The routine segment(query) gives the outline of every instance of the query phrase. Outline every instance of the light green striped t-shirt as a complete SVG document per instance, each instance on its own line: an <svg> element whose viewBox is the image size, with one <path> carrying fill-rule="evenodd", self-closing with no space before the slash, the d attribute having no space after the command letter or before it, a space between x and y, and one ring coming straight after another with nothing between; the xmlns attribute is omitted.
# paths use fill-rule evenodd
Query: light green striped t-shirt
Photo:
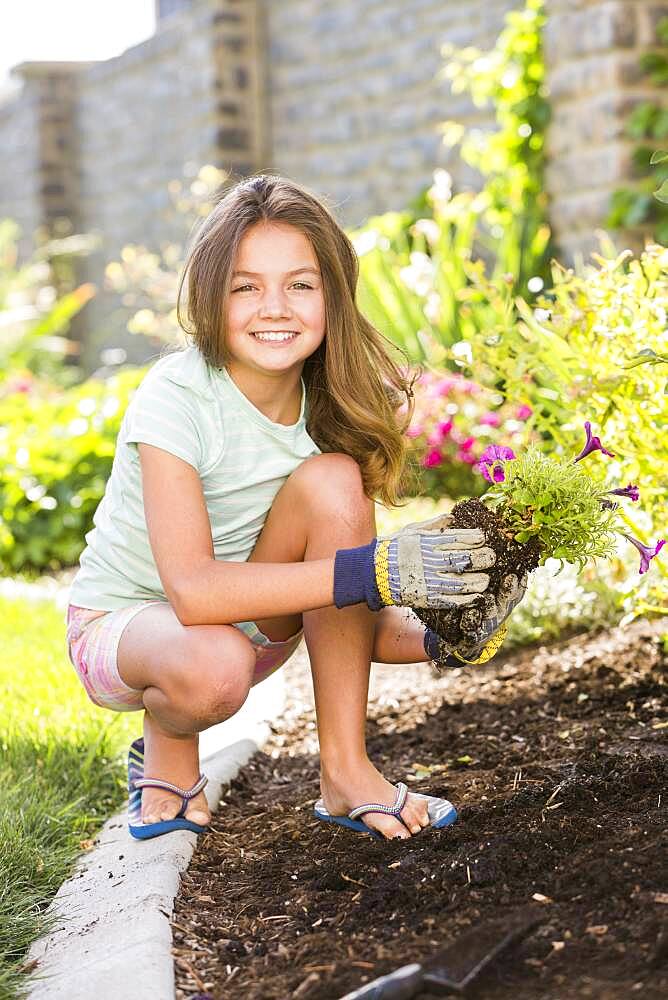
<svg viewBox="0 0 668 1000"><path fill-rule="evenodd" d="M303 460L321 452L306 430L304 383L299 421L289 426L271 422L237 387L225 369L211 368L195 346L162 357L147 373L128 406L118 436L112 471L94 518L94 527L86 536L86 545L68 597L72 605L99 610L115 610L145 599L166 599L150 546L144 512L141 475L137 443L142 442L162 448L192 465L199 472L211 527L215 559L246 562L256 542L278 490Z"/></svg>

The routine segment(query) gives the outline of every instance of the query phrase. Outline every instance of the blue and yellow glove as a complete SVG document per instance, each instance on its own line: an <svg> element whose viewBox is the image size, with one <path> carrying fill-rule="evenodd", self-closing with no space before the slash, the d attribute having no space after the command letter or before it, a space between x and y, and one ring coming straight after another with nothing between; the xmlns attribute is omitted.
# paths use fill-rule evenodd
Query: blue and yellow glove
<svg viewBox="0 0 668 1000"><path fill-rule="evenodd" d="M495 564L495 553L485 543L484 533L479 529L450 528L451 519L447 514L422 523L408 525L392 536L375 539L367 545L338 551L335 558L334 587L334 603L339 608L365 602L370 609L377 611L386 606L444 608L469 605L489 587L489 575L483 571Z"/></svg>
<svg viewBox="0 0 668 1000"><path fill-rule="evenodd" d="M456 648L450 649L437 633L427 628L424 642L425 650L431 659L439 666L455 667L464 664L482 664L490 660L502 646L508 631L506 620L525 595L528 577L526 573L520 578L513 574L504 576L496 594L488 590L474 608L466 609L459 620L460 629L465 637Z"/></svg>

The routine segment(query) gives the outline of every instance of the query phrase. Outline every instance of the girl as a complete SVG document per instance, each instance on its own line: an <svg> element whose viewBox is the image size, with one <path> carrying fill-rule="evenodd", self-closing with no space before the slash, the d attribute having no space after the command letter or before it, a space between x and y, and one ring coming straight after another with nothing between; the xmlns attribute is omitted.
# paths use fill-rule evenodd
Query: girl
<svg viewBox="0 0 668 1000"><path fill-rule="evenodd" d="M409 401L410 387L386 351L386 343L356 308L357 261L351 244L324 206L299 186L279 177L259 176L242 182L226 194L203 223L190 250L179 290L178 319L193 343L157 362L139 387L122 422L111 475L71 589L67 620L68 651L87 693L97 705L116 711L144 710L143 739L133 742L129 759L130 831L141 839L182 828L201 832L210 820L198 758L198 733L236 713L252 687L284 663L305 635L313 675L321 762L321 796L317 816L381 836L407 838L429 825L443 826L457 815L449 803L397 789L379 773L366 755L364 731L370 662L423 662L437 638L401 607L470 602L487 590L494 557L479 530L454 531L444 522L412 526L390 539L376 540L373 497L391 505L397 501L405 452L397 404ZM481 641L497 628L521 594L516 582L498 599L489 594L487 619L477 627Z"/></svg>

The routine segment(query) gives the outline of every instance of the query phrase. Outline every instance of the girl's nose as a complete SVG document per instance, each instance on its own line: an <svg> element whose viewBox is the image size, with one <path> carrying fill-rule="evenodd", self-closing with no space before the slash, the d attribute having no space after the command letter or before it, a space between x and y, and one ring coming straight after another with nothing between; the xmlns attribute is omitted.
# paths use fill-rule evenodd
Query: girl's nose
<svg viewBox="0 0 668 1000"><path fill-rule="evenodd" d="M290 308L285 295L279 291L270 291L268 290L263 297L259 309L259 316L266 318L273 318L284 317L290 315Z"/></svg>

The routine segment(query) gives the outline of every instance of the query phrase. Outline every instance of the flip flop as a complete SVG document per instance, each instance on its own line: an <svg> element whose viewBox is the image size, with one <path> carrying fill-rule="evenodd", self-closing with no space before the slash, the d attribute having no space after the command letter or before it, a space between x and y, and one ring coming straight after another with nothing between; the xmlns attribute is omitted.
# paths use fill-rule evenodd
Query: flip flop
<svg viewBox="0 0 668 1000"><path fill-rule="evenodd" d="M405 803L408 792L407 786L399 781L396 785L397 790L393 806L388 806L378 803L370 803L361 805L353 809L348 815L335 816L329 813L324 803L323 799L319 799L314 806L314 815L320 820L337 824L359 832L370 834L375 839L382 840L386 839L378 832L361 821L359 817L371 813L377 813L399 817ZM454 823L457 818L457 812L455 808L448 800L417 793L411 793L426 800L428 804L428 812L431 827L439 829Z"/></svg>
<svg viewBox="0 0 668 1000"><path fill-rule="evenodd" d="M129 800L128 807L129 833L136 839L148 839L176 830L187 830L197 833L204 833L209 828L185 818L184 814L190 800L202 790L208 782L208 778L201 774L195 785L188 791L166 781L144 777L144 740L140 737L131 744L128 757L128 786ZM142 789L146 787L155 787L164 789L180 796L183 801L179 812L175 818L148 824L144 824L141 819Z"/></svg>

